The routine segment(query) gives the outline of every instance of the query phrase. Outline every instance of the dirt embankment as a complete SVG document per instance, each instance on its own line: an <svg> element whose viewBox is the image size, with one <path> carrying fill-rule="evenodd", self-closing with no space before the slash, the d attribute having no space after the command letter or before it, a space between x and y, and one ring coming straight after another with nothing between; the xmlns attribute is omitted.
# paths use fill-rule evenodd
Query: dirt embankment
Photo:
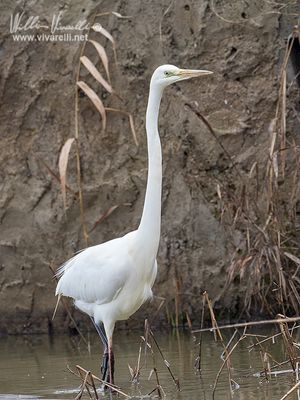
<svg viewBox="0 0 300 400"><path fill-rule="evenodd" d="M215 9L206 1L175 1L167 11L169 1L163 5L160 1L120 1L113 4L113 9L132 18L120 20L114 16L104 16L100 23L115 37L117 48L117 66L113 61L110 43L102 37L96 37L107 49L113 85L124 100L104 95L102 88L97 89L106 106L122 108L133 115L140 145L136 147L131 136L127 118L117 115L108 115L107 129L102 133L99 117L87 98L81 98L79 135L86 220L89 228L112 206L121 205L89 235L89 244L96 244L123 234L137 227L143 206L147 169L146 157L145 114L149 81L153 69L159 64L169 63L188 68L205 68L216 72L212 78L183 83L167 90L162 101L160 124L164 166L162 232L159 254L159 275L154 289L156 294L167 298L169 313L174 315L174 299L178 290L181 309L197 319L200 307L199 294L206 289L213 299L221 292L226 279L233 239L237 246L241 238L238 228L232 238L221 223L217 184L231 173L232 163L246 176L255 160L258 164L264 162L269 144L269 124L274 117L278 91L278 74L285 38L296 22L296 17L281 14L296 12L295 8L277 12L265 1L245 2L215 2ZM69 192L67 202L67 218L64 214L59 184L45 165L57 174L59 152L67 138L74 136L74 80L79 58L79 42L44 42L14 41L9 30L10 16L22 10L11 0L1 12L1 53L2 75L0 85L1 94L0 213L0 332L48 331L55 302L55 283L51 278L49 263L55 268L83 246L77 197ZM64 24L75 24L79 19L88 18L96 11L111 11L111 1L74 0L54 4L46 1L33 1L24 8L26 18L37 14L44 23L51 23L52 16L62 11ZM242 289L238 287L228 290L222 301L224 315L235 315L240 306ZM183 103L197 101L202 114L206 116L216 131L218 139L231 155L231 161L205 126ZM71 151L68 173L68 185L76 192L76 155ZM57 330L64 327L66 315L61 308L53 327ZM94 62L98 58L92 48L87 48L87 53ZM164 307L159 314L160 319L165 319ZM145 315L147 306L137 316ZM128 323L133 326L136 316ZM159 300L151 306L158 307Z"/></svg>

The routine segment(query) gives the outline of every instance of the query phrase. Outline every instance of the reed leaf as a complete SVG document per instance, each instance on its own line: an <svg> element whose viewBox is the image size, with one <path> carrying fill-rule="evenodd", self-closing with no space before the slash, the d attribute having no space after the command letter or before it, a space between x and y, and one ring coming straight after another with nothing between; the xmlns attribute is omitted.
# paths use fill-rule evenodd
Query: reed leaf
<svg viewBox="0 0 300 400"><path fill-rule="evenodd" d="M124 16L121 14L117 12L112 11L111 14L115 16L120 19L129 19L133 17L130 16Z"/></svg>
<svg viewBox="0 0 300 400"><path fill-rule="evenodd" d="M116 60L116 43L114 39L110 33L104 28L102 26L100 23L97 23L93 25L92 28L94 31L99 33L109 40L111 42L114 54L115 62Z"/></svg>
<svg viewBox="0 0 300 400"><path fill-rule="evenodd" d="M111 86L102 76L95 66L88 57L84 56L83 56L79 58L81 62L95 79L110 93L112 94L114 92Z"/></svg>
<svg viewBox="0 0 300 400"><path fill-rule="evenodd" d="M107 76L107 78L110 84L110 80L109 65L108 58L105 50L103 46L99 43L96 41L91 39L87 41L92 44L95 48L101 60Z"/></svg>
<svg viewBox="0 0 300 400"><path fill-rule="evenodd" d="M81 81L77 81L77 86L87 95L94 105L100 114L102 119L102 129L105 130L106 126L106 112L104 106L102 102L98 96L90 86L88 86L85 82Z"/></svg>
<svg viewBox="0 0 300 400"><path fill-rule="evenodd" d="M61 187L63 199L64 209L66 212L66 174L69 156L70 150L73 143L75 139L73 138L69 138L62 147L59 158L59 171Z"/></svg>

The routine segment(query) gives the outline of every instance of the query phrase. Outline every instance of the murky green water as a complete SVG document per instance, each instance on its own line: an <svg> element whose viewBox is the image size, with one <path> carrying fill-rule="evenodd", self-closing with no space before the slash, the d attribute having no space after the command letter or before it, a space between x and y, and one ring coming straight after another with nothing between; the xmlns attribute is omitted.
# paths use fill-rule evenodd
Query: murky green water
<svg viewBox="0 0 300 400"><path fill-rule="evenodd" d="M70 338L66 336L56 336L52 338L45 336L6 337L0 339L0 398L10 399L17 395L28 395L50 399L64 399L75 398L79 384L78 380L67 371L67 365L73 368L78 364L98 374L102 348L97 336L90 336L91 349L91 355L83 343L79 347L75 346ZM212 399L212 388L219 368L222 363L220 356L222 349L220 343L215 343L211 333L206 333L203 338L202 357L202 375L197 374L193 368L197 351L196 343L188 332L173 333L156 333L156 337L166 358L170 363L175 376L179 378L182 390L178 393L157 351L156 360L160 382L167 395L166 399L179 400L185 399L192 400L207 400ZM263 378L252 376L263 368L259 349L249 352L247 347L252 339L249 339L234 352L232 359L232 376L237 384L233 394L233 399L260 400L258 399L279 400L295 383L293 373L280 374L271 378L269 384ZM146 366L144 355L141 361L142 367L139 385L133 385L130 381L128 364L136 367L139 347L139 332L119 332L115 334L116 382L126 393L138 396L148 394L156 385L154 375L148 380L153 364L152 357L148 354ZM228 375L225 368L218 384L215 396L216 400L226 400L231 398L228 387ZM280 342L274 344L270 342L268 348L274 358L281 362L284 358L283 346ZM288 399L297 399L296 392ZM105 398L102 393L100 397Z"/></svg>

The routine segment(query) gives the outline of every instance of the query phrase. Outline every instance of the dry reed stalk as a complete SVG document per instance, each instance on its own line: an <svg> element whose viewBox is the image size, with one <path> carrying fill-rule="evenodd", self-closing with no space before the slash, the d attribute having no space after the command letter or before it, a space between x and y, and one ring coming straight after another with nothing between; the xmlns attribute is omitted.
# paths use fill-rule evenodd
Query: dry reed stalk
<svg viewBox="0 0 300 400"><path fill-rule="evenodd" d="M282 151L286 146L286 72L287 66L293 45L294 41L294 35L292 35L291 40L288 41L285 51L284 59L282 65L280 75L279 101L278 100L275 116L276 129L273 133L272 144L270 150L270 159L272 160L274 154L276 158L275 146L276 138L278 132L280 136L280 150ZM282 159L281 170L283 178L285 173L285 152L281 152ZM275 174L276 180L278 177L278 165L276 169L277 161L274 165L273 161L273 170ZM269 164L269 169L271 168L271 164Z"/></svg>
<svg viewBox="0 0 300 400"><path fill-rule="evenodd" d="M178 328L179 326L179 309L180 305L179 288L179 284L178 280L175 275L173 280L173 284L175 288L175 299L174 297L175 303L175 327Z"/></svg>
<svg viewBox="0 0 300 400"><path fill-rule="evenodd" d="M157 392L158 396L158 398L162 398L163 397L162 392L163 394L162 390L162 386L160 384L158 374L157 368L154 365L153 370L154 374L155 374L157 386L156 387Z"/></svg>
<svg viewBox="0 0 300 400"><path fill-rule="evenodd" d="M155 321L159 313L163 306L164 305L165 305L167 310L167 305L166 298L158 296L154 296L154 300L155 299L161 300L157 308L153 314L152 313L151 318L149 324L150 325L152 325L152 321ZM168 317L168 312L167 315L167 322L170 324Z"/></svg>
<svg viewBox="0 0 300 400"><path fill-rule="evenodd" d="M226 356L228 352L228 350L230 347L235 337L238 333L238 330L235 330L231 337L227 343L220 357L223 361Z"/></svg>
<svg viewBox="0 0 300 400"><path fill-rule="evenodd" d="M266 381L269 382L269 373L271 372L269 358L268 353L261 351L260 352L260 356L263 368L263 371Z"/></svg>
<svg viewBox="0 0 300 400"><path fill-rule="evenodd" d="M178 391L179 390L180 392L180 386L179 379L175 377L171 369L170 363L168 362L164 356L160 347L153 333L149 327L149 333L153 340L153 341L155 344L164 363Z"/></svg>
<svg viewBox="0 0 300 400"><path fill-rule="evenodd" d="M232 347L229 352L226 353L226 356L219 370L215 379L215 380L212 392L212 399L214 400L215 396L215 393L217 386L218 381L220 377L222 371L230 358L233 352L240 343L240 342L246 338L245 334L245 330L244 329L244 333ZM231 374L229 377L230 385L230 394L232 398L232 390L231 383L232 379L231 380Z"/></svg>
<svg viewBox="0 0 300 400"><path fill-rule="evenodd" d="M273 359L271 360L275 363L274 367L279 367L280 365L280 363L276 361L272 355L264 349L262 345L260 343L257 337L256 338L260 348L260 355L263 367L263 371L260 372L260 375L264 374L266 378L267 382L268 380L268 376L271 372L272 367L271 367L269 359Z"/></svg>
<svg viewBox="0 0 300 400"><path fill-rule="evenodd" d="M294 342L288 328L287 323L283 322L279 322L279 327L282 334L283 341L285 346L285 349L291 364L293 370L296 371L296 361L297 357L296 350L294 346Z"/></svg>
<svg viewBox="0 0 300 400"><path fill-rule="evenodd" d="M87 380L89 376L90 372L88 371L86 372L84 376L83 377L82 371L78 370L79 374L82 380L82 382L80 386L80 390L78 394L75 398L75 400L77 400L81 399L82 396L85 389L88 393L90 398L92 399L92 396L87 383Z"/></svg>
<svg viewBox="0 0 300 400"><path fill-rule="evenodd" d="M274 374L276 373L275 369L283 366L291 362L290 361L289 359L282 362L278 363L277 363L274 365L270 366L270 370L269 374ZM262 370L255 374L260 376L264 375L264 371ZM252 372L251 374L245 375L248 376L253 376ZM293 372L292 368L289 372ZM300 361L300 357L298 357L299 362Z"/></svg>
<svg viewBox="0 0 300 400"><path fill-rule="evenodd" d="M264 374L267 380L269 375L273 372L275 368L278 368L288 363L290 363L292 367L292 371L294 371L296 375L298 374L297 367L300 356L297 356L295 344L292 335L297 326L293 326L290 330L285 322L280 322L279 325L281 333L272 336L261 341L258 340L258 337L256 337L257 342L258 343L254 344L259 346L261 350L260 351L263 367L263 371L258 372L260 376ZM262 346L262 343L272 339L272 342L275 343L274 337L282 337L284 347L285 351L288 355L288 359L282 362L278 362L273 358L271 354L266 352ZM270 357L275 364L276 365L271 366L269 361ZM253 349L254 345L246 347L251 350Z"/></svg>
<svg viewBox="0 0 300 400"><path fill-rule="evenodd" d="M202 298L202 305L201 318L200 329L199 348L198 355L195 361L195 368L199 371L201 371L202 351L202 332L204 320L205 304L205 296L203 293ZM193 329L192 332L193 334Z"/></svg>
<svg viewBox="0 0 300 400"><path fill-rule="evenodd" d="M205 299L209 309L211 319L213 334L214 332L214 338L216 342L217 340L217 333L224 349L224 352L227 353L226 347L224 343L224 340L217 323L213 309L211 301L209 298L208 293L205 291L203 295L204 295ZM230 366L230 359L229 361L229 368Z"/></svg>
<svg viewBox="0 0 300 400"><path fill-rule="evenodd" d="M133 368L128 364L129 371L131 376L131 382L135 383L139 383L139 380L141 368L140 364L142 348L143 339L141 338L139 349L137 364L137 366Z"/></svg>
<svg viewBox="0 0 300 400"><path fill-rule="evenodd" d="M203 295L204 295L206 302L208 306L211 318L212 325L214 329L213 328L214 338L216 342L217 340L216 332L218 335L220 340L223 347L223 353L221 353L226 355L225 360L226 358L226 365L228 373L229 384L230 390L230 394L232 397L231 380L231 362L227 348L227 347L224 342L223 337L218 327L218 326L213 309L212 305L207 292L205 291Z"/></svg>
<svg viewBox="0 0 300 400"><path fill-rule="evenodd" d="M92 385L92 387L94 391L96 400L98 400L99 399L98 394L97 392L95 383L93 377L92 373L89 371L88 376Z"/></svg>
<svg viewBox="0 0 300 400"><path fill-rule="evenodd" d="M278 333L273 335L262 340L247 347L247 349L253 350L251 349L255 347L256 346L262 344L270 340L272 340L273 343L275 343L275 338L280 336L283 334L280 332ZM290 331L300 328L300 325L298 325L291 328L289 328L289 332Z"/></svg>
<svg viewBox="0 0 300 400"><path fill-rule="evenodd" d="M76 157L77 177L77 182L79 198L80 214L80 218L83 236L85 243L86 248L88 245L88 236L85 219L85 211L84 204L82 187L81 168L80 158L79 147L78 139L76 139Z"/></svg>
<svg viewBox="0 0 300 400"><path fill-rule="evenodd" d="M299 382L299 363L297 360L296 365L295 377L296 383ZM300 391L298 388L297 391L297 399L300 400Z"/></svg>
<svg viewBox="0 0 300 400"><path fill-rule="evenodd" d="M74 140L76 144L76 161L78 194L80 213L80 219L85 245L88 246L88 241L89 237L86 225L84 201L83 197L82 182L80 159L79 124L79 116L80 112L79 103L79 94L78 87L89 98L101 116L102 124L102 129L105 130L106 126L106 111L118 112L126 115L129 119L130 128L136 144L137 140L132 115L126 111L112 108L106 109L102 101L95 91L85 82L80 80L81 64L85 67L93 78L110 94L115 95L121 99L121 98L112 87L111 82L108 58L106 51L102 45L96 40L90 39L91 30L98 33L103 37L109 40L113 48L114 58L116 63L116 42L110 33L98 23L96 23L96 18L108 15L112 15L118 18L130 18L115 12L108 12L100 14L94 14L90 27L87 33L88 40L84 42L81 47L79 61L76 73L75 108L75 115L74 138L69 138L63 147L60 156L60 161L59 165L60 171L60 179L64 205L66 211L66 172L70 148ZM96 66L84 53L88 42L95 49L105 71L107 77L107 81Z"/></svg>
<svg viewBox="0 0 300 400"><path fill-rule="evenodd" d="M149 346L148 347L149 339L149 333L150 325L148 319L145 319L144 324L144 338L142 335L141 339L144 340L145 344L145 352L144 350L145 361L146 363L147 350Z"/></svg>
<svg viewBox="0 0 300 400"><path fill-rule="evenodd" d="M192 328L193 330L192 323L191 319L187 311L185 313L186 319L188 326L190 332L192 333Z"/></svg>
<svg viewBox="0 0 300 400"><path fill-rule="evenodd" d="M212 127L194 105L186 103L187 107L203 122L226 156L235 175L233 179L225 176L223 182L217 180L217 194L219 201L220 220L234 236L236 228L244 234L244 242L237 250L233 256L228 269L228 278L224 289L220 296L224 293L237 277L247 283L243 312L250 312L254 310L260 312L267 312L271 315L281 312L285 314L292 311L300 314L300 279L297 275L300 270L300 254L298 250L295 223L300 190L299 167L300 161L300 148L294 140L290 140L287 136L287 68L295 38L300 33L297 28L289 38L279 76L278 99L274 118L270 126L270 143L262 168L258 161L254 161L247 176L243 176L236 166L231 164L233 159L214 131ZM286 195L287 190L292 192L288 199Z"/></svg>
<svg viewBox="0 0 300 400"><path fill-rule="evenodd" d="M219 330L226 329L237 328L253 326L263 325L272 324L276 324L282 322L295 322L300 320L300 317L287 317L284 319L280 319L282 318L276 319L257 321L255 321L243 323L230 324L216 327L206 328L201 329L193 330L193 333L198 333L202 332Z"/></svg>
<svg viewBox="0 0 300 400"><path fill-rule="evenodd" d="M117 393L127 398L131 398L131 396L122 391L118 386L110 384L110 383L104 381L79 365L76 365L77 373L75 372L67 365L67 367L68 371L78 378L82 380L82 377L88 375L85 384L87 385L85 386L95 387L95 383L94 382L95 380L103 384ZM88 380L91 379L91 381Z"/></svg>
<svg viewBox="0 0 300 400"><path fill-rule="evenodd" d="M150 333L150 328L147 318L145 321L145 334L144 338L142 335L141 339L145 342L145 357L146 355L146 349L149 349L152 357L152 362L153 366L148 379L150 379L153 373L155 374L156 382L156 386L148 395L150 396L153 392L157 391L158 398L160 398L165 397L165 393L160 383L159 379L158 372L155 355L153 349L153 343L150 342L151 338L153 341L153 337Z"/></svg>
<svg viewBox="0 0 300 400"><path fill-rule="evenodd" d="M218 326L213 309L211 301L209 298L208 293L205 291L203 294L209 309L211 320L212 325L214 329L213 332L215 341L217 341L217 337L216 333L217 333L223 348L223 352L221 356L221 359L223 354L225 355L225 358L222 366L219 371L216 378L214 387L213 392L213 398L214 400L214 395L217 383L222 370L225 365L226 365L228 374L229 386L230 397L232 398L233 393L232 392L232 388L231 381L232 383L231 370L231 364L230 355L232 351L228 352L228 346L225 345L223 337L218 327Z"/></svg>
<svg viewBox="0 0 300 400"><path fill-rule="evenodd" d="M284 400L288 398L292 393L300 387L300 381L299 381L282 397L281 398L280 400Z"/></svg>
<svg viewBox="0 0 300 400"><path fill-rule="evenodd" d="M248 333L250 334L245 334L245 336L250 337L255 337L256 339L259 338L266 338L266 339L270 337L265 336L267 335L257 334L252 334Z"/></svg>

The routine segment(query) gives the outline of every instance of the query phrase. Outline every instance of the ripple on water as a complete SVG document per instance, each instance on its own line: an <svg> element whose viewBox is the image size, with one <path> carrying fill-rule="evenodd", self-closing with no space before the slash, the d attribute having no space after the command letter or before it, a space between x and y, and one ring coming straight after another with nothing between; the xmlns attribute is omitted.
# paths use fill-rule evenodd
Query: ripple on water
<svg viewBox="0 0 300 400"><path fill-rule="evenodd" d="M56 336L52 339L45 336L8 337L0 339L0 391L8 394L0 394L0 400L12 400L21 399L28 400L42 398L46 399L73 398L78 391L79 381L66 369L69 364L73 370L78 363L97 375L100 373L101 347L97 336L90 336L91 345L91 356L82 343L79 347L74 346L74 341L66 336ZM212 390L218 370L222 364L220 357L222 350L220 343L214 342L212 334L208 332L202 338L201 374L197 373L193 368L198 349L190 334L185 333L155 334L166 359L171 363L172 373L179 378L182 390L178 392L157 350L155 358L160 383L167 394L168 400L203 400L211 398ZM262 369L259 349L251 351L241 344L235 351L232 357L232 371L234 395L233 400L271 400L282 397L293 385L293 375L284 373L271 376L269 385L265 382L263 377L253 375ZM151 373L153 361L149 352L145 363L144 350L141 359L141 376L139 385L131 385L128 364L134 368L137 363L140 340L140 332L118 332L115 338L116 372L116 383L127 393L137 399L149 399L148 395L156 386L155 374ZM230 399L228 383L228 375L225 368L219 380L216 392L215 400L225 400ZM283 359L282 348L276 344L272 344L272 356L277 360Z"/></svg>

